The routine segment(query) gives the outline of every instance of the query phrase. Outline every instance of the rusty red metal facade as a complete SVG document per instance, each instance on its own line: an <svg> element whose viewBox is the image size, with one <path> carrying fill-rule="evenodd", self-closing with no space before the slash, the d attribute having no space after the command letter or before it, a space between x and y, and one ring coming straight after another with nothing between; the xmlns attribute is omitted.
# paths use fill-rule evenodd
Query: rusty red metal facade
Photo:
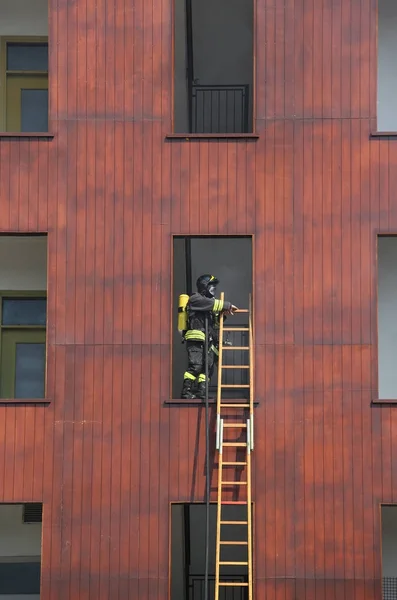
<svg viewBox="0 0 397 600"><path fill-rule="evenodd" d="M50 0L50 117L52 138L0 136L0 232L48 232L48 405L0 405L0 498L1 502L43 501L42 600L169 600L169 502L204 500L204 419L197 407L169 406L171 315L171 234L253 234L254 253L256 396L256 442L254 468L256 600L379 600L381 596L381 544L379 503L396 501L397 413L395 407L370 405L377 396L376 232L397 232L397 211L393 202L397 181L397 140L370 136L376 129L376 0L255 0L256 139L170 139L172 110L172 0Z"/></svg>

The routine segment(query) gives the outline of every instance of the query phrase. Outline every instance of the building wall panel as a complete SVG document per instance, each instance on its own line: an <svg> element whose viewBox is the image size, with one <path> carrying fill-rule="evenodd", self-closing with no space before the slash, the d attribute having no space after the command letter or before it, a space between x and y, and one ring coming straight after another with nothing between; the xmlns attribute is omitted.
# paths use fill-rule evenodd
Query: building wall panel
<svg viewBox="0 0 397 600"><path fill-rule="evenodd" d="M254 457L255 545L258 600L378 599L380 595L380 502L397 501L395 447L397 421L393 407L370 407L376 395L376 231L397 231L397 211L394 200L397 154L395 139L371 139L376 113L376 3L372 0L318 3L311 0L256 0L256 124L259 140L164 140L171 131L172 66L171 53L171 0L50 1L50 83L52 139L0 139L0 232L48 232L49 255L48 406L0 406L0 473L2 502L44 501L42 599L168 599L169 501L203 501L205 492L205 428L203 408L164 406L170 387L170 354L171 234L253 234L256 341L256 447Z"/></svg>

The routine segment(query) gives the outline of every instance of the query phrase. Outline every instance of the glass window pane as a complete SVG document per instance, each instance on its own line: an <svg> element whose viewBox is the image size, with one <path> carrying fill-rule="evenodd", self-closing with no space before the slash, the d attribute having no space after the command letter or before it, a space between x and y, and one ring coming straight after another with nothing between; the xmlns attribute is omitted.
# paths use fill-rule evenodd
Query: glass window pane
<svg viewBox="0 0 397 600"><path fill-rule="evenodd" d="M16 343L16 350L15 385L15 398L44 398L45 371L45 343Z"/></svg>
<svg viewBox="0 0 397 600"><path fill-rule="evenodd" d="M35 298L3 298L2 305L2 325L29 325L46 326L46 298L40 297Z"/></svg>
<svg viewBox="0 0 397 600"><path fill-rule="evenodd" d="M22 595L26 595L26 598L32 598L31 595L35 594L34 599L40 592L40 562L4 562L0 564L0 598L13 598L17 595L18 599ZM18 561L18 556L14 559Z"/></svg>
<svg viewBox="0 0 397 600"><path fill-rule="evenodd" d="M38 44L27 44L7 43L7 70L32 71L48 71L48 43Z"/></svg>
<svg viewBox="0 0 397 600"><path fill-rule="evenodd" d="M21 132L48 132L48 90L32 89L21 89Z"/></svg>

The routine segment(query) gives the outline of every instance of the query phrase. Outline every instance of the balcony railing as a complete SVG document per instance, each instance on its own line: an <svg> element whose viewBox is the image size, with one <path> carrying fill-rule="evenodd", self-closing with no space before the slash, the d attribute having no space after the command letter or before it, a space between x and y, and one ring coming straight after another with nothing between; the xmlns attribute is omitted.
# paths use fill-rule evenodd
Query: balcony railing
<svg viewBox="0 0 397 600"><path fill-rule="evenodd" d="M204 600L204 586L205 580L204 575L191 575L189 578L189 600ZM229 587L225 587L220 589L220 592L219 596L220 600L247 600L248 596L246 587L235 588ZM222 580L227 580L231 582L245 582L248 580L243 576L227 576L223 575ZM209 576L209 598L214 598L215 590L215 576Z"/></svg>
<svg viewBox="0 0 397 600"><path fill-rule="evenodd" d="M191 105L192 115L192 133L247 133L249 130L249 85L192 85L192 101Z"/></svg>

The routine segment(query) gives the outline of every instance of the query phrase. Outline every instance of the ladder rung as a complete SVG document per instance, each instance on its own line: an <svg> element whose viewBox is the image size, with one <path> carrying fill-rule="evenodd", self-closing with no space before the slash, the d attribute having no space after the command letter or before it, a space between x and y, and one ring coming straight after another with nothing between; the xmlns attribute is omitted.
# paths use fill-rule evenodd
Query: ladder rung
<svg viewBox="0 0 397 600"><path fill-rule="evenodd" d="M245 447L247 446L247 442L225 442L224 441L223 446L230 447Z"/></svg>
<svg viewBox="0 0 397 600"><path fill-rule="evenodd" d="M224 462L223 461L222 466L242 466L247 465L247 462Z"/></svg>
<svg viewBox="0 0 397 600"><path fill-rule="evenodd" d="M248 482L246 481L243 482L239 481L226 481L222 480L221 483L223 485L247 485Z"/></svg>
<svg viewBox="0 0 397 600"><path fill-rule="evenodd" d="M248 565L248 562L246 561L220 561L219 564L222 565Z"/></svg>
<svg viewBox="0 0 397 600"><path fill-rule="evenodd" d="M224 423L223 426L225 428L245 428L247 427L246 423Z"/></svg>
<svg viewBox="0 0 397 600"><path fill-rule="evenodd" d="M248 545L248 542L246 541L220 541L220 544L225 545Z"/></svg>
<svg viewBox="0 0 397 600"><path fill-rule="evenodd" d="M250 349L249 346L222 346L222 350L248 350Z"/></svg>
<svg viewBox="0 0 397 600"><path fill-rule="evenodd" d="M227 403L221 403L220 405L221 407L238 408L250 408L250 404L248 403L243 404Z"/></svg>
<svg viewBox="0 0 397 600"><path fill-rule="evenodd" d="M224 327L223 330L224 331L232 332L235 331L249 331L249 328L247 327Z"/></svg>
<svg viewBox="0 0 397 600"><path fill-rule="evenodd" d="M231 586L240 587L247 587L248 585L248 583L240 582L221 582L220 580L219 585L220 586L224 586L233 587Z"/></svg>
<svg viewBox="0 0 397 600"><path fill-rule="evenodd" d="M247 505L247 501L222 501L222 505Z"/></svg>
<svg viewBox="0 0 397 600"><path fill-rule="evenodd" d="M249 313L249 309L236 309L238 310L234 311L236 313Z"/></svg>
<svg viewBox="0 0 397 600"><path fill-rule="evenodd" d="M220 524L223 525L248 525L248 521L220 521ZM248 542L239 542L237 543L245 544ZM226 542L220 542L223 543L228 543Z"/></svg>
<svg viewBox="0 0 397 600"><path fill-rule="evenodd" d="M222 369L249 369L250 367L250 365L222 365Z"/></svg>
<svg viewBox="0 0 397 600"><path fill-rule="evenodd" d="M221 387L225 387L230 388L232 387L247 388L249 387L249 383L221 383Z"/></svg>

